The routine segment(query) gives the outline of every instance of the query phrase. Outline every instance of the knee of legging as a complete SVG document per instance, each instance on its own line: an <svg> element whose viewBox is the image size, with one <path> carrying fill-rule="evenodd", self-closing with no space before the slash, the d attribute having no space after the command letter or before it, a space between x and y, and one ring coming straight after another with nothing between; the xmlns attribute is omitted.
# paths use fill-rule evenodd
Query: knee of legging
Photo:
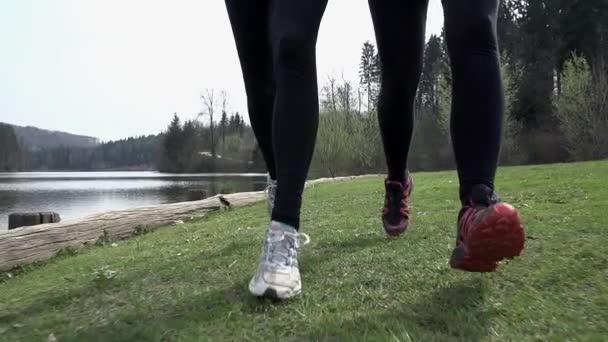
<svg viewBox="0 0 608 342"><path fill-rule="evenodd" d="M248 109L250 116L265 116L272 112L273 98L272 96L266 96L263 94L258 94L254 95L248 95L247 106L248 104Z"/></svg>
<svg viewBox="0 0 608 342"><path fill-rule="evenodd" d="M411 77L405 77L406 73L399 73L391 70L390 74L382 74L382 80L380 96L384 101L409 103L412 102L416 94L417 84L416 80Z"/></svg>
<svg viewBox="0 0 608 342"><path fill-rule="evenodd" d="M296 33L284 33L275 38L273 46L273 57L275 73L288 72L292 74L301 74L311 72L315 65L315 40L308 38L304 35Z"/></svg>
<svg viewBox="0 0 608 342"><path fill-rule="evenodd" d="M254 101L257 105L258 102L266 102L274 98L275 90L274 81L270 79L266 78L255 78L246 82L246 92L250 102Z"/></svg>
<svg viewBox="0 0 608 342"><path fill-rule="evenodd" d="M452 58L462 55L475 54L481 54L494 56L498 54L498 47L496 35L496 22L493 14L481 13L468 13L468 14L451 17L446 18L446 32L448 49Z"/></svg>

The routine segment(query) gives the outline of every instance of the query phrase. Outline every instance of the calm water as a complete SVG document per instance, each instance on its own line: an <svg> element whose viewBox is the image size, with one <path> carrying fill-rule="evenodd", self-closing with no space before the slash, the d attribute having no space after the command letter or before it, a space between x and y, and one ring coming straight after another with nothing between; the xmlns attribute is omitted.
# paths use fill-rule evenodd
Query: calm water
<svg viewBox="0 0 608 342"><path fill-rule="evenodd" d="M16 212L39 211L57 211L63 220L77 218L100 212L156 204L198 200L220 193L227 193L262 190L265 186L265 175L257 174L166 174L154 172L29 172L25 173L0 173L0 230L6 230L8 225L8 214Z"/></svg>

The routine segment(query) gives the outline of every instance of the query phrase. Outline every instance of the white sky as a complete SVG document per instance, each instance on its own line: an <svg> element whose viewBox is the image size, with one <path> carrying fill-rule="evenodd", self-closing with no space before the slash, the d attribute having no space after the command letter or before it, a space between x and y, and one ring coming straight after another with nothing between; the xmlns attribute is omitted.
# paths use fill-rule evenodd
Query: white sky
<svg viewBox="0 0 608 342"><path fill-rule="evenodd" d="M165 128L174 112L187 119L202 111L200 96L206 88L224 89L228 92L230 109L246 113L244 89L232 34L223 1L215 0L0 0L0 121L93 136L106 140L138 135L158 133ZM375 41L367 0L330 0L321 26L317 48L319 82L322 86L327 75L344 76L347 80L356 81L361 47L365 40ZM427 35L440 32L443 21L440 0L430 0Z"/></svg>

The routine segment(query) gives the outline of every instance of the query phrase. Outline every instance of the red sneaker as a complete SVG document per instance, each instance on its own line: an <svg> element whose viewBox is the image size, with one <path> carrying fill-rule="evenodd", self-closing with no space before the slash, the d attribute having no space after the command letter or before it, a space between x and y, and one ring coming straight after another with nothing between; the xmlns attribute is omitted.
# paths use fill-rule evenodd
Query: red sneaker
<svg viewBox="0 0 608 342"><path fill-rule="evenodd" d="M413 187L413 179L408 173L407 180L402 182L386 180L385 183L385 202L382 214L382 218L384 229L389 236L398 236L407 230L409 223L410 214L409 209L409 200Z"/></svg>
<svg viewBox="0 0 608 342"><path fill-rule="evenodd" d="M513 258L520 255L524 248L525 236L524 229L518 211L509 204L500 202L494 192L486 186L478 185L473 188L470 204L463 207L459 213L457 242L449 263L452 268L473 272L493 272L498 266L500 261L506 258Z"/></svg>

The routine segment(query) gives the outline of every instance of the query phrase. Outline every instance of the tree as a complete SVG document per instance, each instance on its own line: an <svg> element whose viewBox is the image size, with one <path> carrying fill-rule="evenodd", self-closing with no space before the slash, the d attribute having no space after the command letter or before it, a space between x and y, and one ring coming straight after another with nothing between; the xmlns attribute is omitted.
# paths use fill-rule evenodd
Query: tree
<svg viewBox="0 0 608 342"><path fill-rule="evenodd" d="M499 5L497 29L498 33L498 39L502 56L508 58L514 58L518 52L521 45L521 40L517 21L518 15L518 11L517 9L519 0L502 0Z"/></svg>
<svg viewBox="0 0 608 342"><path fill-rule="evenodd" d="M560 71L563 67L565 62L570 58L572 53L578 54L585 58L590 65L594 65L598 59L605 59L608 55L608 50L602 45L607 38L608 28L608 2L600 0L590 0L586 1L574 0L560 0L560 16L558 19L558 24L561 44L559 54L559 61Z"/></svg>
<svg viewBox="0 0 608 342"><path fill-rule="evenodd" d="M557 29L557 22L560 10L556 0L540 0L538 1L526 1L518 4L517 11L522 14L519 19L520 33L522 37L522 47L519 52L518 58L524 70L516 100L515 111L519 120L523 123L527 130L541 130L551 131L556 127L551 100L556 88L554 77L558 62L557 53L559 46L559 37Z"/></svg>
<svg viewBox="0 0 608 342"><path fill-rule="evenodd" d="M180 153L183 141L182 138L182 127L181 122L176 112L167 130L164 135L162 146L163 146L163 151L159 168L162 171L176 172L181 168L180 161Z"/></svg>
<svg viewBox="0 0 608 342"><path fill-rule="evenodd" d="M439 77L443 60L444 53L442 49L442 41L440 37L436 35L432 35L426 45L424 53L423 65L417 99L417 107L425 106L429 108L434 112L438 111L439 101L438 97L439 83Z"/></svg>
<svg viewBox="0 0 608 342"><path fill-rule="evenodd" d="M327 76L327 84L322 87L320 100L321 106L321 111L330 112L337 112L337 97L336 82L336 78L332 76Z"/></svg>
<svg viewBox="0 0 608 342"><path fill-rule="evenodd" d="M228 118L227 114L225 110L223 110L220 122L220 131L222 139L222 150L224 147L225 143L225 139L228 127Z"/></svg>
<svg viewBox="0 0 608 342"><path fill-rule="evenodd" d="M339 175L340 171L345 171L349 159L349 155L352 151L351 139L352 135L348 131L345 122L343 113L338 112L327 112L321 114L319 118L320 122L316 147L314 155L317 164L327 172L332 177Z"/></svg>
<svg viewBox="0 0 608 342"><path fill-rule="evenodd" d="M210 147L212 156L215 157L216 155L216 144L214 130L214 117L216 102L216 100L213 89L207 89L206 94L201 96L205 108L205 112L199 114L198 117L201 117L206 115L209 116L210 138L211 142Z"/></svg>
<svg viewBox="0 0 608 342"><path fill-rule="evenodd" d="M0 123L0 171L20 171L23 167L23 154L13 127L11 125Z"/></svg>
<svg viewBox="0 0 608 342"><path fill-rule="evenodd" d="M367 108L369 112L375 109L380 82L380 65L378 56L375 51L375 46L367 40L363 45L359 70L360 84L365 90L367 97Z"/></svg>
<svg viewBox="0 0 608 342"><path fill-rule="evenodd" d="M598 159L608 157L608 137L606 133L608 129L608 69L599 59L593 69L589 65L586 59L580 55L573 54L565 63L564 71L562 73L563 86L562 91L556 98L557 115L561 129L566 138L568 151L573 159L577 160Z"/></svg>
<svg viewBox="0 0 608 342"><path fill-rule="evenodd" d="M28 153L26 170L76 170L83 171L106 170L150 170L159 164L158 156L164 153L160 145L163 139L160 135L149 135L106 142L90 147L67 147L63 146L29 150Z"/></svg>
<svg viewBox="0 0 608 342"><path fill-rule="evenodd" d="M179 154L179 167L180 167L179 171L184 171L188 172L195 171L197 166L196 163L199 144L198 141L198 136L195 125L196 124L192 121L189 120L184 123L182 131L180 151Z"/></svg>
<svg viewBox="0 0 608 342"><path fill-rule="evenodd" d="M243 117L238 114L238 111L235 117L236 117L236 122L238 122L238 129L239 137L243 137L244 132L245 128L246 125Z"/></svg>
<svg viewBox="0 0 608 342"><path fill-rule="evenodd" d="M517 93L518 84L514 81L521 77L516 74L519 70L511 65L510 59L506 56L501 60L501 71L503 82L505 97L503 140L501 152L501 162L509 164L518 164L524 161L524 156L521 149L521 145L520 141L522 130L521 122L517 120L514 111L515 94Z"/></svg>
<svg viewBox="0 0 608 342"><path fill-rule="evenodd" d="M234 114L236 113L232 113L229 117L228 122L228 126L227 130L228 134L230 134L234 133L235 129L235 118Z"/></svg>
<svg viewBox="0 0 608 342"><path fill-rule="evenodd" d="M336 90L338 109L340 111L346 115L348 120L348 116L351 115L354 110L355 106L355 98L353 94L353 88L350 82L343 78L342 84L337 86Z"/></svg>

